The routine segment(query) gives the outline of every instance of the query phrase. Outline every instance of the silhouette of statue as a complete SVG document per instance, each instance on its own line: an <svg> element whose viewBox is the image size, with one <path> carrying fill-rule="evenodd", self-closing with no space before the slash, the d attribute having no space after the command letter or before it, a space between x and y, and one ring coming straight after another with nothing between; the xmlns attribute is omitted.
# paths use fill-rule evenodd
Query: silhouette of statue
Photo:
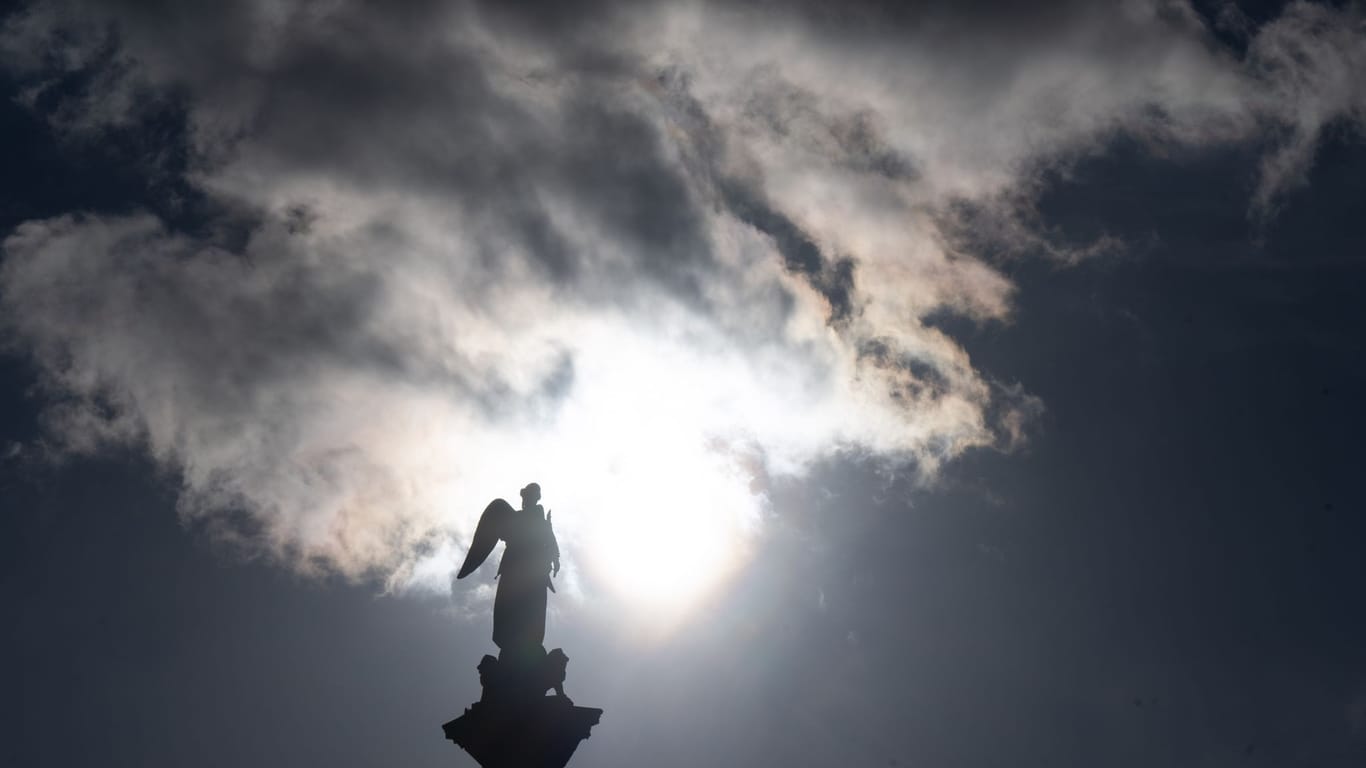
<svg viewBox="0 0 1366 768"><path fill-rule="evenodd" d="M563 691L568 658L562 649L544 650L547 591L555 591L551 579L560 569L560 554L549 515L539 504L541 492L536 482L521 489L522 509L515 510L501 498L488 504L477 525L469 551L456 577L462 579L480 567L501 539L507 544L496 577L499 581L495 598L493 640L500 650L499 657L485 655L477 667L484 694L460 716L442 725L446 737L467 751L485 768L562 768L601 716L602 709L576 706Z"/></svg>
<svg viewBox="0 0 1366 768"><path fill-rule="evenodd" d="M555 591L551 579L560 570L560 556L550 517L539 503L541 492L538 484L530 483L521 490L522 510L515 510L503 499L496 499L486 507L478 523L469 552L457 575L458 580L466 577L482 564L500 539L506 542L506 549L499 566L497 577L499 581L494 604L493 642L502 650L541 648L544 641L547 591Z"/></svg>

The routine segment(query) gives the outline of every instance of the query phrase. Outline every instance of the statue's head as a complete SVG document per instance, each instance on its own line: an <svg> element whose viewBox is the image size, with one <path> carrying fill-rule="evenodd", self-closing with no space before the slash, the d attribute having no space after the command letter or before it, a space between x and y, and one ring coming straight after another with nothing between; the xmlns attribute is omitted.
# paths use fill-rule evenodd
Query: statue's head
<svg viewBox="0 0 1366 768"><path fill-rule="evenodd" d="M524 510L535 504L541 499L541 490L538 484L533 482L524 487L520 492Z"/></svg>

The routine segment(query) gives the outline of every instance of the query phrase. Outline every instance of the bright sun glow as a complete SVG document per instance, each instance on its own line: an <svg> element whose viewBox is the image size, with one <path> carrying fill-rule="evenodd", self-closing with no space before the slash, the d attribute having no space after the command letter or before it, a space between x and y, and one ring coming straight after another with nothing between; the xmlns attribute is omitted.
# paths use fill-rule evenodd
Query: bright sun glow
<svg viewBox="0 0 1366 768"><path fill-rule="evenodd" d="M706 371L656 348L622 349L616 344L611 365L585 366L575 394L564 406L556 433L566 489L576 483L586 485L583 494L594 499L571 528L581 548L585 574L651 614L671 614L685 609L718 585L741 563L748 534L756 519L761 499L749 488L750 480L719 446L737 426L721 423L726 414L708 401L706 389L697 381Z"/></svg>
<svg viewBox="0 0 1366 768"><path fill-rule="evenodd" d="M743 565L766 497L754 489L741 457L753 420L778 406L754 384L743 384L751 375L683 348L633 334L602 330L581 335L572 389L547 420L528 432L506 431L482 443L480 487L515 501L516 489L530 480L540 483L565 555L565 569L557 586L564 595L610 596L628 606L633 617L664 626L685 616ZM480 509L479 502L458 502L466 510ZM470 492L469 482L457 482L461 492Z"/></svg>

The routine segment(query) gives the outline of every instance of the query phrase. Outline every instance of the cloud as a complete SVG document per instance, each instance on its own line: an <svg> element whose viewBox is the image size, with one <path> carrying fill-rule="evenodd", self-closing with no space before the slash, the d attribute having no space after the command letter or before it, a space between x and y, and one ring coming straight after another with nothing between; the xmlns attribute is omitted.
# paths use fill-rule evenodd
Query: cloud
<svg viewBox="0 0 1366 768"><path fill-rule="evenodd" d="M855 450L932 475L941 463L974 448L1018 446L1040 404L1016 384L993 383L931 319L948 312L986 323L1008 321L1014 285L960 235L966 223L1006 253L1050 249L1028 216L1043 171L1099 149L1121 132L1160 146L1263 142L1270 147L1250 205L1268 211L1302 174L1324 129L1338 122L1361 127L1362 20L1356 11L1296 5L1254 34L1241 57L1218 45L1189 8L1167 3L1080 4L1018 19L1010 4L979 17L933 3L913 12L687 3L566 7L559 22L493 4L215 3L204 6L46 2L9 18L1 45L27 101L66 136L88 141L139 124L151 104L184 108L185 181L236 223L237 240L209 220L191 228L142 213L70 215L22 224L5 242L0 315L13 347L34 357L44 375L51 433L68 451L97 451L112 443L139 444L182 479L181 513L295 567L403 585L442 584L484 501L539 479L568 539L588 543L650 512L702 542L719 530L742 540L765 510L762 476L792 474L836 451Z"/></svg>
<svg viewBox="0 0 1366 768"><path fill-rule="evenodd" d="M1247 61L1264 90L1258 93L1257 107L1280 127L1281 136L1277 146L1264 160L1255 202L1263 211L1274 206L1277 196L1295 186L1303 184L1318 141L1327 128L1337 122L1359 133L1366 127L1366 87L1357 75L1366 65L1366 20L1356 7L1344 13L1326 7L1298 3L1266 27L1251 41Z"/></svg>

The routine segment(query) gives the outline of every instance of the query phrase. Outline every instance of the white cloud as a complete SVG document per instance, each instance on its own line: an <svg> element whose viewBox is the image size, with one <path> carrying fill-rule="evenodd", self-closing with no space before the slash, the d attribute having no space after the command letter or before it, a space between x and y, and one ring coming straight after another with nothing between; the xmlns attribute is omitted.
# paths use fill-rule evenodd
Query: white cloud
<svg viewBox="0 0 1366 768"><path fill-rule="evenodd" d="M1000 237L1037 238L1020 218L1043 168L1097 149L1119 132L1194 146L1281 134L1253 203L1268 206L1310 161L1318 134L1334 120L1361 121L1361 22L1353 13L1298 5L1257 34L1244 61L1217 47L1182 7L1129 3L1120 14L1081 8L1022 34L935 16L904 27L822 25L799 16L692 4L640 7L576 22L560 35L470 5L422 18L346 3L290 6L266 2L164 16L47 5L10 23L4 46L38 91L60 88L61 71L95 66L110 88L77 92L58 114L64 129L88 135L137 122L141 93L183 98L188 114L191 184L219 202L256 213L248 242L231 250L144 216L71 216L24 224L6 241L0 310L15 344L35 355L53 399L49 422L71 451L134 441L181 475L187 517L252 523L223 529L293 565L404 584L438 585L486 499L538 479L567 539L600 553L570 578L616 577L639 564L614 559L605 543L625 530L684 538L695 549L722 535L731 549L714 552L718 574L742 546L766 502L749 466L790 474L837 449L859 449L928 472L972 447L1017 445L1038 402L1016 387L993 387L954 340L926 322L943 311L992 322L1009 319L1013 284L987 260L956 248L943 226L961 202L996 210ZM57 63L38 54L49 31L84 28ZM119 43L112 60L78 47Z"/></svg>

